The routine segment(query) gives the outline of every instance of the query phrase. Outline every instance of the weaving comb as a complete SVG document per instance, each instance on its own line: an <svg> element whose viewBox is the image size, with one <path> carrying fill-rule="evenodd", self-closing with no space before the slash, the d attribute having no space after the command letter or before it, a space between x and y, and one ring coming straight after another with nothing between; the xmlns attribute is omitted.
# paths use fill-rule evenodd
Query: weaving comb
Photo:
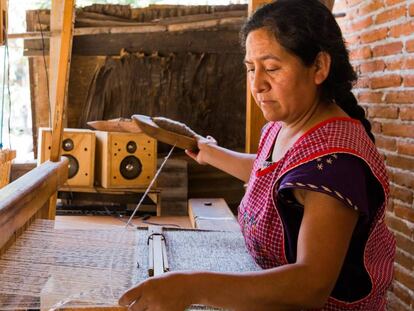
<svg viewBox="0 0 414 311"><path fill-rule="evenodd" d="M167 144L174 145L180 148L184 149L188 149L194 151L198 150L196 138L179 134L175 132L159 127L149 116L136 114L131 117L142 131L149 136Z"/></svg>

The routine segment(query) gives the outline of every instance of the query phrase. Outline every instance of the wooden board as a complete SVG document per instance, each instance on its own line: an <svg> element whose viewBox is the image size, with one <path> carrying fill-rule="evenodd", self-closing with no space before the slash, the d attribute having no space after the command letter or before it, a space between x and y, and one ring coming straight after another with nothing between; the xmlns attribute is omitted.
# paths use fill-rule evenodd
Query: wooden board
<svg viewBox="0 0 414 311"><path fill-rule="evenodd" d="M10 176L12 161L16 156L16 152L15 150L3 149L5 150L0 150L0 188L4 187L6 185L10 182Z"/></svg>
<svg viewBox="0 0 414 311"><path fill-rule="evenodd" d="M99 131L116 132L142 133L141 129L136 122L131 120L132 119L121 118L117 118L115 119L107 120L103 120L93 121L87 122L88 126L92 127L94 129Z"/></svg>
<svg viewBox="0 0 414 311"><path fill-rule="evenodd" d="M27 221L42 208L49 198L64 182L67 178L68 170L68 162L65 158L58 162L50 162L49 160L12 183L9 184L0 191L0 248L2 248L18 229L24 226Z"/></svg>
<svg viewBox="0 0 414 311"><path fill-rule="evenodd" d="M203 198L199 199L190 199L188 205L189 203L189 213L190 221L193 227L197 229L210 230L235 231L239 231L240 229L235 217L224 200L225 199L219 198Z"/></svg>
<svg viewBox="0 0 414 311"><path fill-rule="evenodd" d="M194 138L178 134L174 132L169 131L159 127L159 126L152 121L150 117L143 115L133 115L132 118L135 122L136 121L140 129L146 134L162 142L184 149L197 150L197 140Z"/></svg>
<svg viewBox="0 0 414 311"><path fill-rule="evenodd" d="M154 51L161 51L164 53L178 53L182 52L207 53L218 53L241 54L242 52L237 34L240 28L241 24L231 26L235 29L223 30L204 30L177 32L170 32L132 33L115 33L79 36L74 37L73 42L73 55L94 56L119 55L122 49L126 49L130 52L142 52L150 54ZM24 56L42 56L42 44L41 40L35 39L30 40L25 40ZM49 40L45 39L45 50L48 51L49 47Z"/></svg>

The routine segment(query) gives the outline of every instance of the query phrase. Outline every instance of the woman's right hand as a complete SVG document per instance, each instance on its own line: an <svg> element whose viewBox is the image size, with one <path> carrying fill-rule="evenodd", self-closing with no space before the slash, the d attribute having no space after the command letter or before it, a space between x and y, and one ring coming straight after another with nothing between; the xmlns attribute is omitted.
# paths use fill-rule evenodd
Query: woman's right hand
<svg viewBox="0 0 414 311"><path fill-rule="evenodd" d="M217 141L211 136L204 137L202 136L196 136L198 148L198 152L195 152L187 149L185 152L186 154L200 164L203 165L209 164L207 160L208 156L208 153L210 145L217 145Z"/></svg>

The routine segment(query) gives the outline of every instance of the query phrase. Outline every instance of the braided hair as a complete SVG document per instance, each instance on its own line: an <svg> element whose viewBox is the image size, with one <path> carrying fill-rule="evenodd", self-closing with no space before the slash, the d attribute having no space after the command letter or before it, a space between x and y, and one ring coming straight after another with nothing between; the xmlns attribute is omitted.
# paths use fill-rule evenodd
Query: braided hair
<svg viewBox="0 0 414 311"><path fill-rule="evenodd" d="M277 0L258 9L248 20L241 29L240 36L242 46L245 47L246 40L249 33L260 28L265 28L273 34L280 45L293 54L300 58L305 66L311 66L320 52L324 52L330 55L331 59L330 71L325 81L321 84L320 91L321 100L325 102L336 103L352 118L359 120L362 124L371 140L375 143L375 139L371 131L371 123L366 119L365 111L359 104L351 91L357 76L349 60L349 55L345 45L341 30L329 9L317 0Z"/></svg>

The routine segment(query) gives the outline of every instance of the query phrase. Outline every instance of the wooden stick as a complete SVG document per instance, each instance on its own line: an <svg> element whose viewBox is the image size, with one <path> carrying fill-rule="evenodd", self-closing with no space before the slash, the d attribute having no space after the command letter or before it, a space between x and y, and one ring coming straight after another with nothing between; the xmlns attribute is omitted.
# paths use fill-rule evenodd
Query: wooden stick
<svg viewBox="0 0 414 311"><path fill-rule="evenodd" d="M149 258L149 267L148 271L150 276L156 276L164 273L169 270L166 249L165 239L162 233L162 227L158 226L149 226L148 229Z"/></svg>
<svg viewBox="0 0 414 311"><path fill-rule="evenodd" d="M121 132L138 133L142 133L142 131L139 127L137 123L131 119L117 118L118 119L104 120L93 121L87 122L89 126L96 130L112 132Z"/></svg>

